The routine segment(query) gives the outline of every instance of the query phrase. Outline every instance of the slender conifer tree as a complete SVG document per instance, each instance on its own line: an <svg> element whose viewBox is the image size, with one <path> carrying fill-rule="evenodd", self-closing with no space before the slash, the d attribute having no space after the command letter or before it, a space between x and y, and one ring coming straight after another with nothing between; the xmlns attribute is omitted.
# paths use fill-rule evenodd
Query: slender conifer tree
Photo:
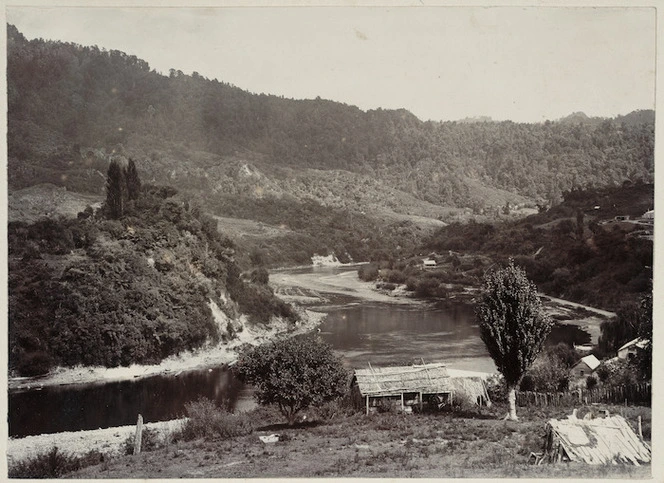
<svg viewBox="0 0 664 483"><path fill-rule="evenodd" d="M107 174L106 195L106 210L110 219L120 219L124 214L125 205L127 197L127 185L125 177L125 172L116 160L112 160L109 165Z"/></svg>

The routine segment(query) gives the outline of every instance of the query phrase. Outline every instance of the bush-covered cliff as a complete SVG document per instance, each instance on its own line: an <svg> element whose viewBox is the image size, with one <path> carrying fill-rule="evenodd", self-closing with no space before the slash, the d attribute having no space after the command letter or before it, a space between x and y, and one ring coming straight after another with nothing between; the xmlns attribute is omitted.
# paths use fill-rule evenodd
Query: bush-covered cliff
<svg viewBox="0 0 664 483"><path fill-rule="evenodd" d="M154 363L174 354L231 338L242 325L239 321L241 314L247 315L249 323L267 323L273 315L296 321L292 308L275 297L263 277L242 276L235 260L235 246L229 239L219 234L216 221L179 195L172 187L144 186L138 199L127 202L123 215L116 219L109 217L107 200L102 210L87 209L75 219L45 219L32 223L14 222L9 224L9 366L19 374L30 375L44 372L54 365L104 365L110 367L135 363Z"/></svg>

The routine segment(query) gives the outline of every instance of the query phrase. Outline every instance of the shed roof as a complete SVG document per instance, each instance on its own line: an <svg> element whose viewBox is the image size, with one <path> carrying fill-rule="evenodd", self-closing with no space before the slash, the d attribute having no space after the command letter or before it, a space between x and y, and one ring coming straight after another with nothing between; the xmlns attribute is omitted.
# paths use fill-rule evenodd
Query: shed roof
<svg viewBox="0 0 664 483"><path fill-rule="evenodd" d="M361 395L379 396L398 395L405 392L422 392L428 394L451 392L453 388L450 377L444 364L440 363L430 363L421 365L386 367L371 367L367 369L355 369L355 376Z"/></svg>
<svg viewBox="0 0 664 483"><path fill-rule="evenodd" d="M582 358L581 358L579 362L576 363L574 367L578 366L582 362L586 364L590 369L594 371L601 363L594 355L591 354Z"/></svg>
<svg viewBox="0 0 664 483"><path fill-rule="evenodd" d="M644 440L637 435L623 417L616 415L609 417L586 420L578 419L573 416L563 420L552 419L547 423L560 442L566 454L571 461L582 461L589 464L629 463L637 465L651 461L651 450Z"/></svg>
<svg viewBox="0 0 664 483"><path fill-rule="evenodd" d="M623 350L631 347L634 346L640 349L641 349L645 348L647 344L646 340L640 338L636 338L628 342L619 348L618 351L619 352Z"/></svg>

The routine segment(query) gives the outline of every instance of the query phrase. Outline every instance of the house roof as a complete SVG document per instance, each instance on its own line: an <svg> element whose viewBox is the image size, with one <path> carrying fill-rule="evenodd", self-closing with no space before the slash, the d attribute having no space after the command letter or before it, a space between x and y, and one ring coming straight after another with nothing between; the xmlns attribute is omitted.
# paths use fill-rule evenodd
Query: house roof
<svg viewBox="0 0 664 483"><path fill-rule="evenodd" d="M589 464L629 463L637 465L651 461L651 450L644 440L637 435L623 417L615 415L610 417L585 420L572 416L562 420L551 419L548 423L550 429L559 440L566 454L571 461L582 461Z"/></svg>
<svg viewBox="0 0 664 483"><path fill-rule="evenodd" d="M601 363L594 355L591 354L582 358L581 358L579 362L576 363L574 367L578 366L579 364L584 363L592 370L594 371Z"/></svg>
<svg viewBox="0 0 664 483"><path fill-rule="evenodd" d="M628 342L619 348L618 351L619 352L623 350L631 347L634 346L640 349L641 349L645 348L647 344L647 340L639 338L637 338Z"/></svg>
<svg viewBox="0 0 664 483"><path fill-rule="evenodd" d="M432 363L420 365L389 367L370 367L366 369L355 369L355 377L361 394L375 396L399 395L405 392L422 392L428 394L451 392L454 387L444 364L440 363Z"/></svg>

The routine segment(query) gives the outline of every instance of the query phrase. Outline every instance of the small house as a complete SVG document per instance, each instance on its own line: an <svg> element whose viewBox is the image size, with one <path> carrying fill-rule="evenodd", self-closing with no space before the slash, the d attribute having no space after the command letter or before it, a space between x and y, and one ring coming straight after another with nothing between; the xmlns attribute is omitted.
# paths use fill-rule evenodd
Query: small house
<svg viewBox="0 0 664 483"><path fill-rule="evenodd" d="M430 259L425 259L423 260L423 264L424 268L435 268L437 265L437 263L435 259L434 259L428 258Z"/></svg>
<svg viewBox="0 0 664 483"><path fill-rule="evenodd" d="M627 421L622 417L618 415L609 416L607 412L605 417L577 419L575 412L565 419L558 420L552 419L548 422L543 453L537 455L537 463L571 462L576 461L594 465L623 464L638 465L651 462L651 449L641 436L636 434Z"/></svg>
<svg viewBox="0 0 664 483"><path fill-rule="evenodd" d="M638 353L644 349L647 345L647 341L645 339L637 338L628 342L618 349L618 358L630 360L637 356Z"/></svg>
<svg viewBox="0 0 664 483"><path fill-rule="evenodd" d="M571 375L573 379L579 379L584 378L594 373L595 370L599 367L601 363L594 355L591 354L580 359L571 369Z"/></svg>
<svg viewBox="0 0 664 483"><path fill-rule="evenodd" d="M353 398L365 408L367 414L382 409L394 409L408 413L416 409L422 410L426 406L430 408L440 408L451 405L455 398L469 400L476 404L491 405L483 379L476 377L450 377L444 364L440 363L424 363L420 365L385 367L374 367L369 364L369 369L355 369L352 383Z"/></svg>

